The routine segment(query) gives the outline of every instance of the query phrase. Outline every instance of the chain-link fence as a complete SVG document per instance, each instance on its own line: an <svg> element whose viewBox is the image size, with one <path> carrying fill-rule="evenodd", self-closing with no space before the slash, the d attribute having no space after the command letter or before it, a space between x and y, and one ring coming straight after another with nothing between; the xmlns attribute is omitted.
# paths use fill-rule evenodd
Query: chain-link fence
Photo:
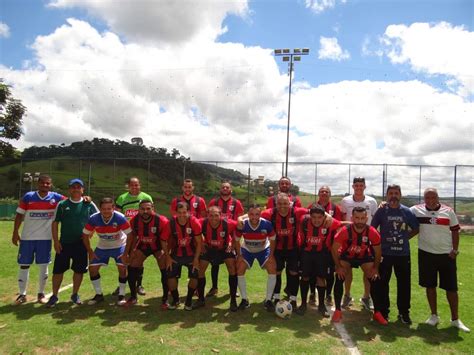
<svg viewBox="0 0 474 355"><path fill-rule="evenodd" d="M140 179L143 190L164 204L169 203L170 197L181 193L180 187L184 178L191 178L195 180L196 192L207 200L217 195L220 180L225 178L232 181L236 195L247 204L272 193L270 181L277 181L284 173L284 163L261 162L194 161L175 159L92 159L79 157L75 159L23 160L2 174L2 187L0 198L20 198L25 192L35 188L34 173L46 173L52 177L55 190L66 194L68 179L80 177L85 183L85 193L97 200L104 196L110 196L115 198L127 189L126 184L129 177L136 176ZM292 162L288 165L288 175L299 189L299 194L304 204L309 204L316 200L318 189L323 185L330 185L335 202L345 195L352 193L352 181L354 177L361 176L365 177L367 186L366 193L381 201L384 197L387 184L401 184L404 204L411 205L422 202L424 189L428 187L437 187L442 202L454 207L463 224L474 224L474 165L441 166L417 165L377 164L322 163L321 162L303 163Z"/></svg>

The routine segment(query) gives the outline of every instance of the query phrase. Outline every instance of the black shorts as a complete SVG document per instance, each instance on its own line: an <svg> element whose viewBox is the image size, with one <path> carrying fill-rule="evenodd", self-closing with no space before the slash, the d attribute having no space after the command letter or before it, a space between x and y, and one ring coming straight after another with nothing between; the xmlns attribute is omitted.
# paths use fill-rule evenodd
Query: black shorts
<svg viewBox="0 0 474 355"><path fill-rule="evenodd" d="M222 250L208 248L205 253L200 256L200 259L203 260L207 261L213 265L219 265L223 263L225 259L235 259L235 254L227 252L226 251L225 249L220 249Z"/></svg>
<svg viewBox="0 0 474 355"><path fill-rule="evenodd" d="M302 277L309 278L319 277L322 278L327 278L330 274L334 272L333 262L331 266L331 262L332 258L330 254L326 252L308 252L304 251L301 257L301 261Z"/></svg>
<svg viewBox="0 0 474 355"><path fill-rule="evenodd" d="M449 257L449 254L434 254L418 249L418 257L419 285L428 288L435 288L438 284L438 273L439 275L439 287L447 291L458 291L457 282L457 271L456 260Z"/></svg>
<svg viewBox="0 0 474 355"><path fill-rule="evenodd" d="M341 260L348 262L350 264L352 268L359 268L362 264L374 262L374 257L372 256L367 256L363 258L350 258L343 256L341 256Z"/></svg>
<svg viewBox="0 0 474 355"><path fill-rule="evenodd" d="M150 257L148 256L153 255L156 253L162 254L162 250L161 248L155 249L149 244L147 243L142 243L144 244L139 243L136 248L136 250L142 252L145 257Z"/></svg>
<svg viewBox="0 0 474 355"><path fill-rule="evenodd" d="M172 263L172 268L168 275L169 278L179 278L181 275L181 268L184 266L188 268L188 278L198 278L198 270L196 269L193 270L193 265L192 265L194 258L193 256L184 256L182 257L174 256L173 259L177 263Z"/></svg>
<svg viewBox="0 0 474 355"><path fill-rule="evenodd" d="M79 273L83 274L87 272L88 268L88 254L86 249L82 241L74 243L68 244L69 243L61 244L62 250L58 255L56 252L53 269L53 274L62 274L69 269L72 269L75 273Z"/></svg>
<svg viewBox="0 0 474 355"><path fill-rule="evenodd" d="M295 248L290 250L275 250L274 253L275 260L276 262L277 272L281 272L286 266L287 271L298 272L298 250Z"/></svg>

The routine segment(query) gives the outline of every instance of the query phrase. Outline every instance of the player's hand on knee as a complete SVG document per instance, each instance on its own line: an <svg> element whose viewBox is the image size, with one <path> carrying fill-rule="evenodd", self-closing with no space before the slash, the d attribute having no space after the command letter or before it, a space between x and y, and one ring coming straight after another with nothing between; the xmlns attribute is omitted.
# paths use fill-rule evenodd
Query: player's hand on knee
<svg viewBox="0 0 474 355"><path fill-rule="evenodd" d="M340 280L344 280L345 278L345 271L343 267L337 267L336 269L336 273L338 277Z"/></svg>
<svg viewBox="0 0 474 355"><path fill-rule="evenodd" d="M57 254L60 254L62 250L62 247L60 242L59 241L55 241L54 244L54 249Z"/></svg>
<svg viewBox="0 0 474 355"><path fill-rule="evenodd" d="M88 253L89 259L89 261L91 261L95 259L99 259L98 258L94 251L92 250L91 249Z"/></svg>

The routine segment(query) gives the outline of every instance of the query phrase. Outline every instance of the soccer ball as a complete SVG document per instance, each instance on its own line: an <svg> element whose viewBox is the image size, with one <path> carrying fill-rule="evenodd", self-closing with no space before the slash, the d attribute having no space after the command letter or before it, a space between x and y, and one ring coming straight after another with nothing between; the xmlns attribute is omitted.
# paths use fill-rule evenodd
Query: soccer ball
<svg viewBox="0 0 474 355"><path fill-rule="evenodd" d="M276 304L275 308L275 312L278 317L285 319L290 318L293 310L292 306L290 302L285 300L281 300Z"/></svg>

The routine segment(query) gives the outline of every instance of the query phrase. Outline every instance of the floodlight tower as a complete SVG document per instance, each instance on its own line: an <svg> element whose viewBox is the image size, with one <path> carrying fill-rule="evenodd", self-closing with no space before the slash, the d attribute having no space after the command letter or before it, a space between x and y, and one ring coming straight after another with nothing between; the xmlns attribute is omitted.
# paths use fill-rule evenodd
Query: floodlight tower
<svg viewBox="0 0 474 355"><path fill-rule="evenodd" d="M283 62L288 62L289 88L288 108L287 117L288 115L287 124L287 135L286 148L285 171L285 176L288 176L288 165L289 143L290 117L291 103L292 77L293 68L294 62L301 61L301 55L309 55L309 48L305 48L301 49L299 48L294 48L293 50L287 49L274 49L274 56L281 56Z"/></svg>

